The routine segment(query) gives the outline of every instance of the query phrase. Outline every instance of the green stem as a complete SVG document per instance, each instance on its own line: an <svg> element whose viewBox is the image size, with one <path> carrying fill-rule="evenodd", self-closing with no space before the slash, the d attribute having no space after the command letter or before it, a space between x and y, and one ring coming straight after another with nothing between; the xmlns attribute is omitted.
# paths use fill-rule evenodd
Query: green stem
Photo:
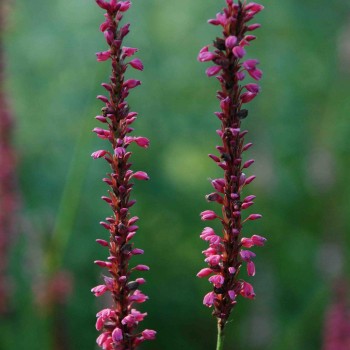
<svg viewBox="0 0 350 350"><path fill-rule="evenodd" d="M218 330L217 343L216 350L223 350L224 348L224 337L225 339L224 331L218 320L218 327L217 325Z"/></svg>

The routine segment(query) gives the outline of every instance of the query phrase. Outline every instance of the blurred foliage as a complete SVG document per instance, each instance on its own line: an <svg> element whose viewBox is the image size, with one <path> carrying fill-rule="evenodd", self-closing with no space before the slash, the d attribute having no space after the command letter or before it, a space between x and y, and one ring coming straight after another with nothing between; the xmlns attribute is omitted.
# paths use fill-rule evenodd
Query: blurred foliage
<svg viewBox="0 0 350 350"><path fill-rule="evenodd" d="M250 116L244 123L249 132L247 139L256 145L251 154L256 160L255 173L258 179L248 189L259 196L254 211L263 213L264 220L246 225L254 233L266 235L269 241L266 247L257 252L257 275L253 282L257 295L256 301L240 300L227 331L227 350L286 349L315 350L321 348L324 308L329 301L333 278L348 274L350 237L346 233L350 230L349 199L350 100L348 96L350 85L350 6L346 1L306 0L269 0L264 3L266 10L258 17L263 26L249 51L249 58L258 58L264 71L263 92L250 106ZM98 199L107 189L100 180L108 170L103 161L92 161L89 154L105 145L90 132L96 124L93 118L102 106L94 97L103 90L98 85L109 77L109 66L95 62L95 52L105 49L103 37L98 29L103 13L92 0L17 1L13 3L6 38L8 65L8 88L17 119L16 142L20 160L18 172L23 199L22 215L17 220L21 223L21 237L13 248L11 266L14 280L12 312L0 321L0 349L52 349L52 317L36 304L36 291L49 268L48 256L54 254L54 266L71 272L74 277L74 291L66 306L60 309L69 345L65 349L94 349L97 333L94 329L95 314L108 300L96 300L89 290L101 280L100 271L92 262L105 256L105 252L93 242L107 234L97 223L109 214L109 208ZM201 252L206 246L198 237L203 225L199 218L199 212L210 207L203 198L211 187L208 179L219 175L219 171L207 157L219 140L215 131L220 125L213 113L219 106L214 94L219 84L204 75L205 65L196 62L198 50L217 36L219 28L208 26L206 21L221 9L223 1L182 0L172 1L157 0L147 1L136 0L128 15L132 31L126 43L140 49L139 56L145 63L145 72L131 72L144 83L129 98L131 105L141 116L136 125L136 134L149 137L152 143L149 150L136 150L134 157L134 169L148 171L151 182L137 184L133 195L138 201L133 212L141 217L141 230L134 241L147 252L136 260L151 265L144 291L150 298L144 308L149 314L143 326L158 330L158 340L144 345L142 349L213 349L216 335L215 321L202 303L203 296L211 287L194 276L204 264Z"/></svg>

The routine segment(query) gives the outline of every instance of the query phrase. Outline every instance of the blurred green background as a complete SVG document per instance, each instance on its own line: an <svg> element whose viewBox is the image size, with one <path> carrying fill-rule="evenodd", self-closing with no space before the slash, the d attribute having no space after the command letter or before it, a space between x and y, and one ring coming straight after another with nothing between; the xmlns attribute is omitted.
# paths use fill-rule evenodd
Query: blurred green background
<svg viewBox="0 0 350 350"><path fill-rule="evenodd" d="M294 349L313 350L322 348L324 313L331 300L335 279L345 279L349 271L350 187L349 176L350 122L350 4L342 0L270 0L263 2L265 9L256 19L264 26L257 33L258 39L248 50L249 58L259 58L264 74L262 85L263 91L250 106L250 114L244 125L250 132L246 137L256 145L249 154L257 161L253 169L258 178L247 190L258 196L253 212L263 213L264 220L247 225L248 233L265 235L268 239L267 247L256 249L257 276L252 280L257 296L255 301L240 299L227 330L226 350ZM101 271L92 261L105 258L105 251L95 243L95 239L108 237L98 222L109 214L109 208L98 198L107 192L101 179L109 169L103 160L93 161L89 154L107 144L95 137L90 130L98 124L94 119L103 105L94 98L104 90L99 85L109 77L109 65L95 61L95 52L107 49L98 27L103 20L103 12L93 0L25 1L16 0L11 4L6 35L8 91L16 118L15 144L19 155L18 169L22 206L18 219L19 234L10 254L13 289L10 311L0 322L0 349L54 349L55 336L66 341L64 349L95 349L95 313L109 302L108 298L96 300L89 290L101 282ZM214 349L217 328L209 310L202 305L202 296L210 290L209 283L194 276L205 265L201 252L207 245L198 238L204 224L199 218L200 211L214 207L205 202L204 195L211 191L210 180L221 173L207 156L219 141L215 131L220 124L213 114L218 108L215 92L219 83L203 74L207 65L196 62L199 49L213 40L221 31L205 22L223 7L224 1L182 0L136 0L127 16L132 25L126 44L141 49L138 55L145 63L145 72L129 72L144 83L129 96L130 104L141 116L135 124L136 134L151 138L150 150L135 149L133 160L135 170L144 170L150 174L151 182L137 182L133 196L139 201L132 212L140 217L140 230L135 240L138 247L145 249L145 255L133 261L151 265L151 271L144 274L148 282L142 290L151 298L142 308L149 313L142 326L158 330L157 341L142 345L141 349ZM67 300L51 311L39 300L48 290L47 279L55 270L47 264L71 274L73 289Z"/></svg>

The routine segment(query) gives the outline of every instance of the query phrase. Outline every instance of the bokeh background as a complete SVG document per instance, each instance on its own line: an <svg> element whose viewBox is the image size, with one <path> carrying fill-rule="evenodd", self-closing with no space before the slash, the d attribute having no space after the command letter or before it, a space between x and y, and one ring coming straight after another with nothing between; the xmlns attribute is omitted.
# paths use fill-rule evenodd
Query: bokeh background
<svg viewBox="0 0 350 350"><path fill-rule="evenodd" d="M257 297L255 301L241 299L227 328L226 350L294 349L309 350L323 349L326 314L339 296L338 290L346 290L349 269L350 227L350 122L350 4L342 0L265 0L265 10L257 17L263 26L257 33L258 39L249 49L249 58L259 58L264 74L262 85L263 91L250 106L250 114L243 124L250 132L246 138L256 145L249 154L257 161L252 170L257 178L248 191L257 195L255 211L263 214L264 219L247 225L248 233L265 235L268 239L267 247L256 249L257 274L253 281ZM2 33L6 52L6 89L16 123L13 142L16 150L19 208L15 219L17 228L6 256L9 268L7 286L11 296L0 319L0 349L55 350L95 349L95 314L109 299L95 299L90 290L101 281L101 270L92 261L105 258L105 251L95 244L95 238L106 238L106 231L97 223L109 214L109 208L99 199L107 190L101 179L109 169L104 161L92 161L90 154L106 143L97 139L91 131L98 123L93 119L102 106L95 97L103 91L100 85L109 75L109 64L95 62L95 52L107 48L98 27L103 20L103 12L92 0L26 1L7 1L6 32ZM139 233L134 241L145 250L145 255L135 260L152 266L143 289L150 299L143 307L149 314L143 325L158 331L157 341L143 345L141 349L189 349L193 350L214 349L217 328L210 310L202 305L202 296L210 290L209 283L194 276L204 264L201 252L207 245L198 238L204 225L198 213L210 208L203 196L211 190L209 179L221 174L206 154L213 152L219 140L215 132L220 123L213 114L219 106L214 95L219 83L203 74L207 65L196 62L199 49L213 40L220 30L205 22L223 7L224 1L182 0L136 0L127 16L132 25L126 44L140 48L139 56L145 63L144 73L133 71L131 76L142 79L143 85L130 95L130 105L143 116L135 123L136 134L151 138L150 150L135 149L134 168L148 171L151 182L138 182L133 195L138 201L132 212L141 217Z"/></svg>

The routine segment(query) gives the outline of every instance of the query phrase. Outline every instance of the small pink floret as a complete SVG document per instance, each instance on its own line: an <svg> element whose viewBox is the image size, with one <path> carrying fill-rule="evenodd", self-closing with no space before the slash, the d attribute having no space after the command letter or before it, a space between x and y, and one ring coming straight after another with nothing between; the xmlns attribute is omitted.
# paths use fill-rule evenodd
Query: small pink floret
<svg viewBox="0 0 350 350"><path fill-rule="evenodd" d="M156 334L157 332L153 330L145 329L142 333L143 338L146 340L154 340L156 338Z"/></svg>

